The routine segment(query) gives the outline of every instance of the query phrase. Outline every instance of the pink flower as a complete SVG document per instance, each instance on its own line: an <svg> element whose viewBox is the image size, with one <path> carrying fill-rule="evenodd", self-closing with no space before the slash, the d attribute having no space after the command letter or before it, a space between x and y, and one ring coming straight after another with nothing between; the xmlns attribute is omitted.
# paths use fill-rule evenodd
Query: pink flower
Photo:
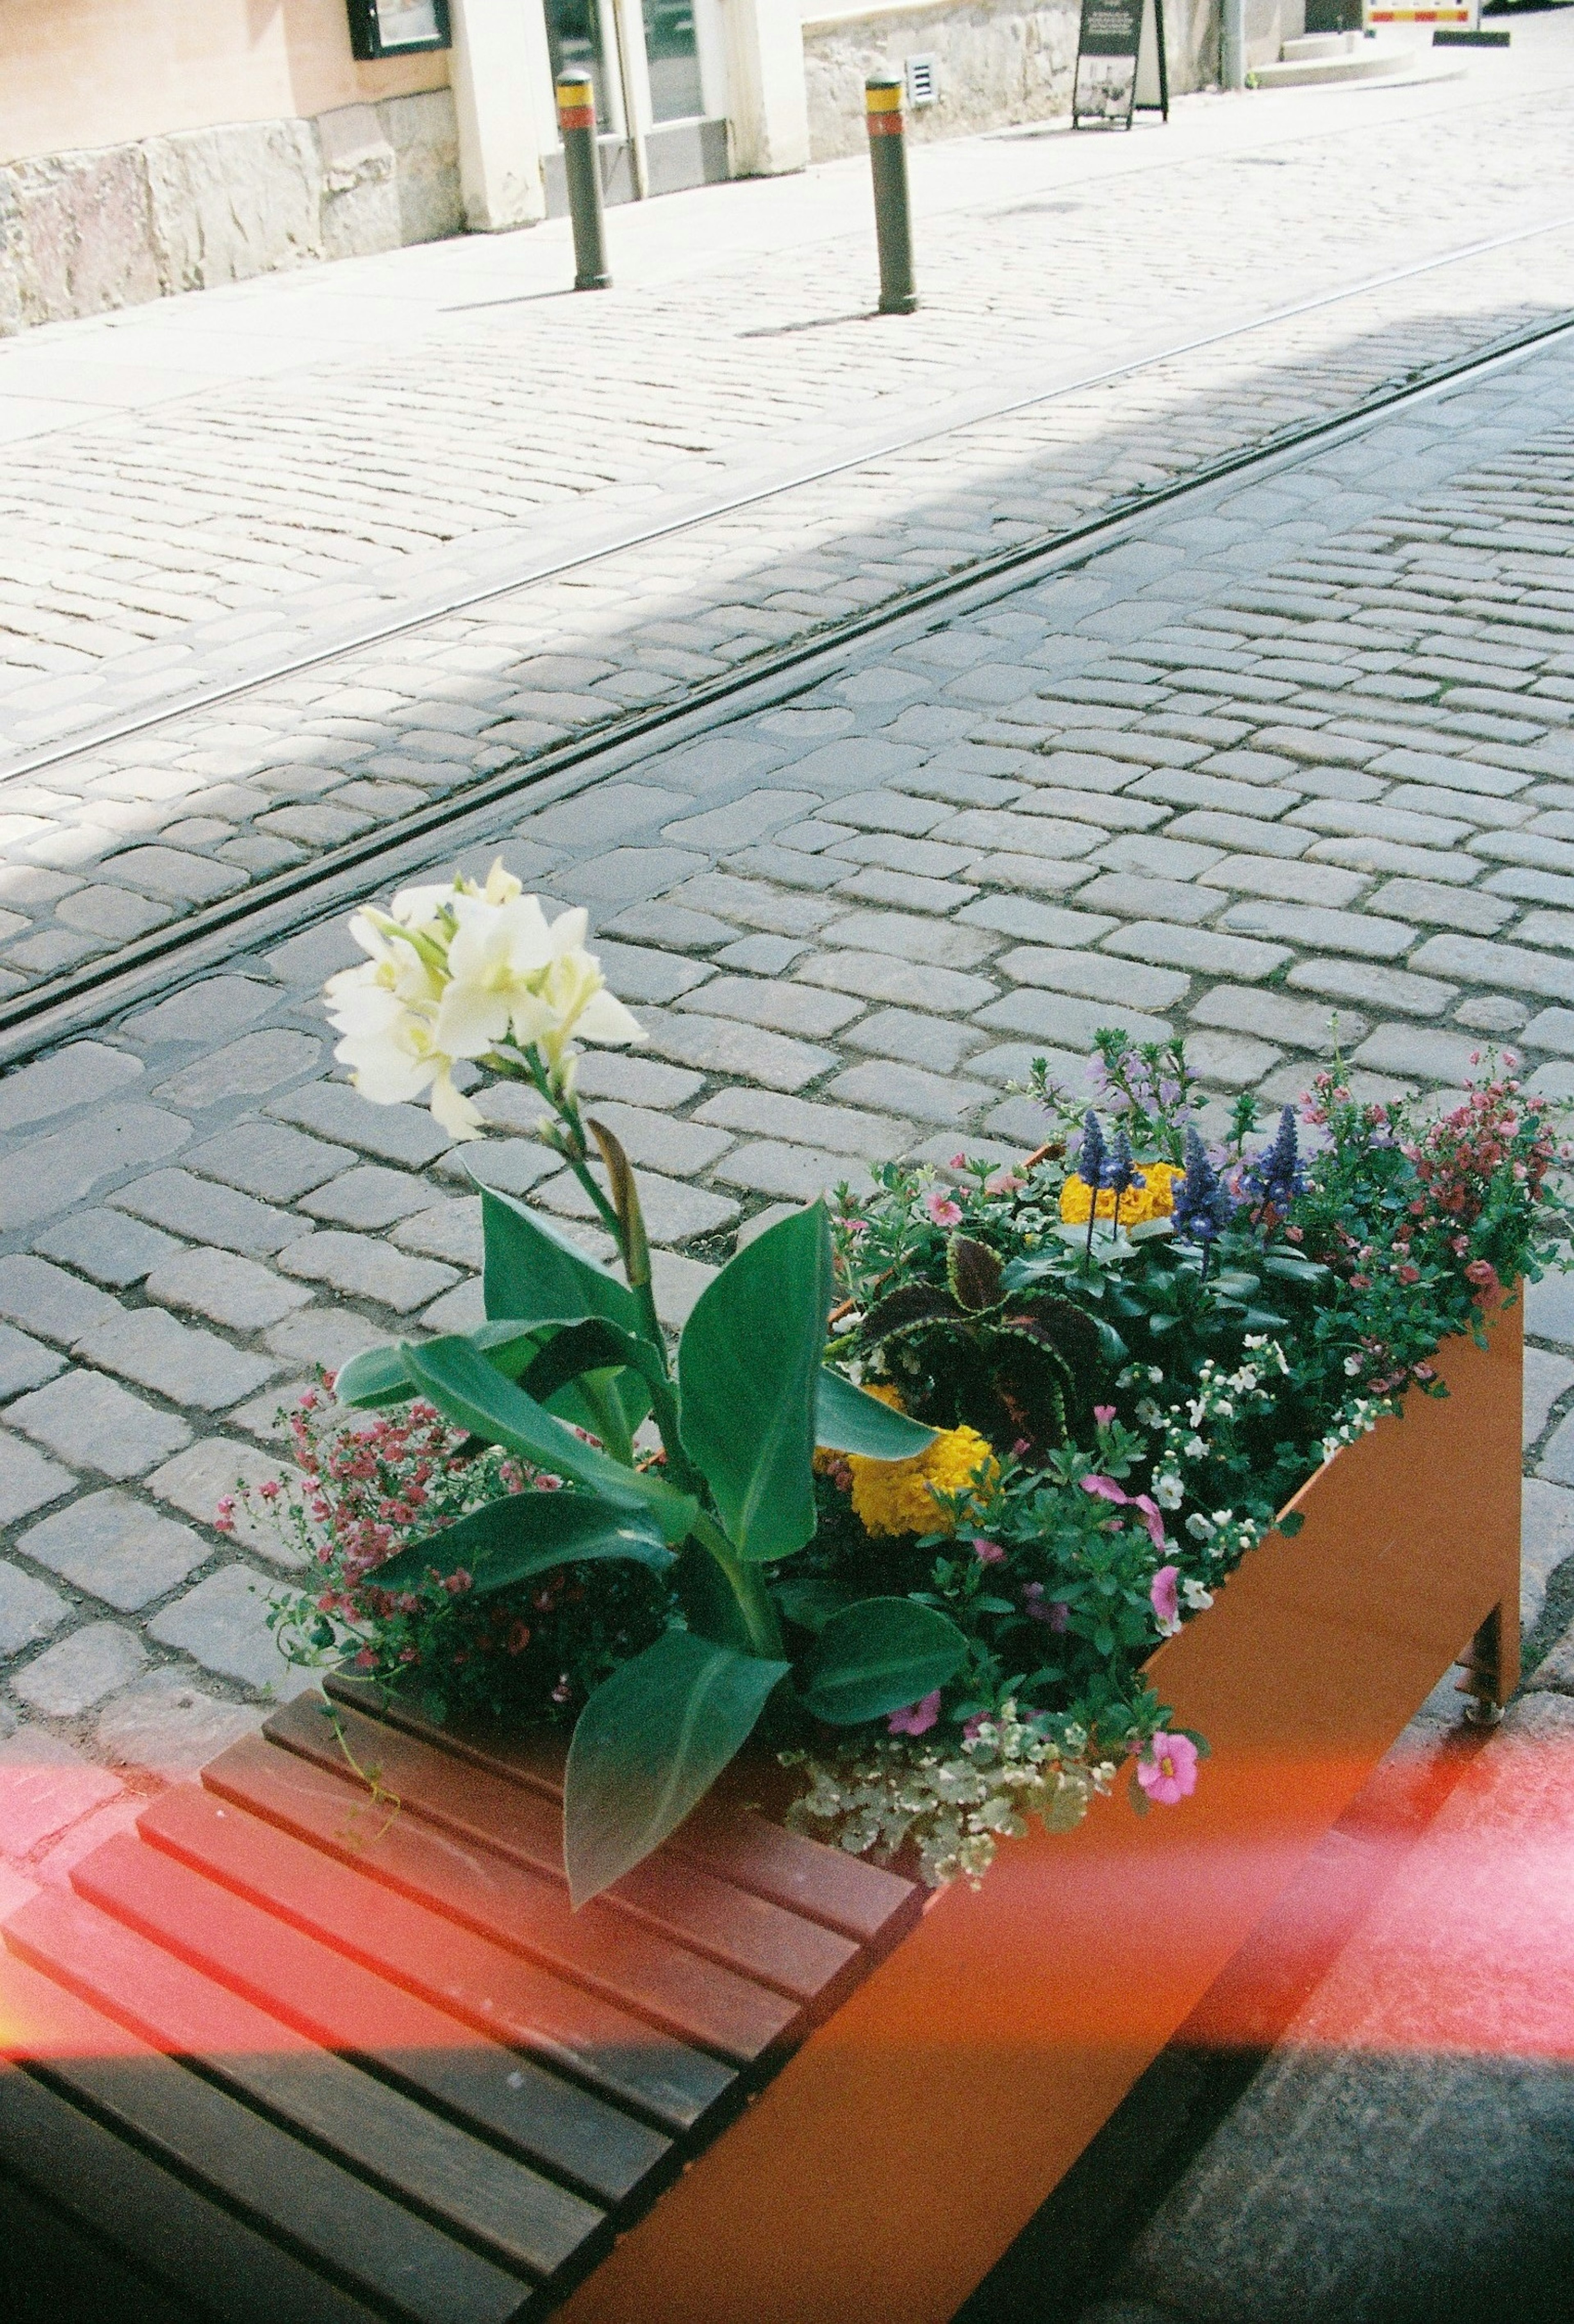
<svg viewBox="0 0 1574 2324"><path fill-rule="evenodd" d="M1151 1601L1161 1629L1166 1637L1176 1634L1181 1627L1179 1612L1179 1568L1171 1563L1162 1566L1153 1576L1150 1590Z"/></svg>
<svg viewBox="0 0 1574 2324"><path fill-rule="evenodd" d="M1094 1416L1097 1425L1101 1428L1106 1427L1113 1424L1116 1417L1116 1407L1106 1405L1094 1406Z"/></svg>
<svg viewBox="0 0 1574 2324"><path fill-rule="evenodd" d="M1094 1473L1083 1477L1080 1481L1082 1489L1090 1495L1123 1506L1128 1503L1128 1496L1116 1480L1103 1474Z"/></svg>
<svg viewBox="0 0 1574 2324"><path fill-rule="evenodd" d="M1136 1770L1137 1782L1149 1800L1161 1804L1175 1804L1196 1791L1199 1751L1194 1744L1182 1734L1156 1733L1139 1760Z"/></svg>
<svg viewBox="0 0 1574 2324"><path fill-rule="evenodd" d="M996 1543L981 1537L974 1537L972 1545L975 1554L981 1564L993 1565L1005 1561L1006 1553L1003 1546Z"/></svg>
<svg viewBox="0 0 1574 2324"><path fill-rule="evenodd" d="M986 1711L975 1713L964 1722L963 1730L964 1740L969 1742L976 1740L982 1728L993 1722L994 1713Z"/></svg>
<svg viewBox="0 0 1574 2324"><path fill-rule="evenodd" d="M1155 1549L1162 1552L1166 1545L1162 1517L1156 1505L1150 1496L1143 1494L1135 1497L1129 1504L1142 1513L1143 1523Z"/></svg>
<svg viewBox="0 0 1574 2324"><path fill-rule="evenodd" d="M1070 1606L1065 1601L1046 1600L1044 1584L1033 1582L1024 1586L1022 1594L1024 1609L1030 1618L1042 1622L1057 1634L1064 1634L1069 1627Z"/></svg>
<svg viewBox="0 0 1574 2324"><path fill-rule="evenodd" d="M937 1226L948 1228L959 1224L963 1215L960 1206L952 1196L940 1188L934 1188L924 1197L924 1206L931 1219Z"/></svg>
<svg viewBox="0 0 1574 2324"><path fill-rule="evenodd" d="M888 1717L888 1731L893 1735L919 1736L926 1732L937 1723L940 1715L940 1690L937 1688L918 1702L893 1711Z"/></svg>
<svg viewBox="0 0 1574 2324"><path fill-rule="evenodd" d="M1018 1190L1027 1183L1018 1173L1007 1167L991 1176L986 1183L986 1190L989 1194L1000 1196Z"/></svg>
<svg viewBox="0 0 1574 2324"><path fill-rule="evenodd" d="M968 1167L968 1158L965 1153L959 1151L952 1156L949 1166L952 1169L964 1170Z"/></svg>

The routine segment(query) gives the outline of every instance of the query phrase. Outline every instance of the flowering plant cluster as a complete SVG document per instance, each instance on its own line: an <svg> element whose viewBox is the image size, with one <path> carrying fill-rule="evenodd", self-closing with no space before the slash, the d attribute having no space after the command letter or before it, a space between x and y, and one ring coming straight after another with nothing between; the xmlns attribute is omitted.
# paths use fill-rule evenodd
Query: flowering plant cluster
<svg viewBox="0 0 1574 2324"><path fill-rule="evenodd" d="M268 1496L317 1571L279 1619L285 1648L414 1693L434 1716L466 1711L574 1721L565 1786L565 1858L575 1902L593 1895L662 1842L755 1731L801 1776L794 1820L858 1849L908 1853L934 1879L977 1876L1029 1814L1061 1830L1130 1763L1134 1806L1176 1806L1196 1788L1206 1738L1179 1728L1148 1679L1152 1652L1199 1611L1321 1462L1432 1371L1439 1342L1482 1318L1567 1231L1548 1173L1559 1152L1545 1106L1497 1068L1441 1123L1356 1102L1334 1072L1259 1141L1249 1100L1209 1146L1182 1049L1099 1035L1094 1106L1079 1111L1034 1071L1050 1135L1019 1163L882 1167L871 1194L790 1213L743 1248L704 1289L673 1349L657 1319L637 1181L615 1135L579 1107L576 1044L643 1038L585 947L582 913L553 922L498 868L486 881L410 890L353 923L368 964L330 981L329 1001L357 1087L384 1103L423 1091L455 1135L478 1134L484 1117L454 1079L458 1064L529 1084L543 1105L541 1132L579 1180L622 1261L616 1275L523 1203L483 1186L485 1324L356 1356L295 1423L302 1486Z"/></svg>

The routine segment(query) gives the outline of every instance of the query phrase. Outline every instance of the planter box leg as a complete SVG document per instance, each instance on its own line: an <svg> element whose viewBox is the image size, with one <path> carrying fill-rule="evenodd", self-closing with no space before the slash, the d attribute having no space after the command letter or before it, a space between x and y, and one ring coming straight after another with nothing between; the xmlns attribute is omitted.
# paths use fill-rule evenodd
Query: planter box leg
<svg viewBox="0 0 1574 2324"><path fill-rule="evenodd" d="M1518 1608L1502 1600L1477 1631L1464 1656L1457 1690L1473 1698L1466 1711L1467 1719L1477 1725L1494 1725L1499 1720L1519 1682L1520 1656Z"/></svg>

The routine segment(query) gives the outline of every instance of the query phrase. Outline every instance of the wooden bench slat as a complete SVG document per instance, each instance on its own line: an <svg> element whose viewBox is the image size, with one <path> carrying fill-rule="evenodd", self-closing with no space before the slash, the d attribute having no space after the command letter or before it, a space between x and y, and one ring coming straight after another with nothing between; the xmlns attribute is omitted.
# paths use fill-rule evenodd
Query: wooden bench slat
<svg viewBox="0 0 1574 2324"><path fill-rule="evenodd" d="M7 2172L93 2232L156 2280L177 2285L200 2304L203 2314L224 2318L227 2324L386 2324L385 2312L365 2305L104 2126L27 2070L0 2067L0 2156Z"/></svg>
<svg viewBox="0 0 1574 2324"><path fill-rule="evenodd" d="M398 2090L264 2017L167 1955L158 1955L164 1970L138 1978L143 2030L158 2049L200 2061L208 2071L353 2164L392 2193L537 2273L550 2273L562 2260L545 2260L532 2225L541 2207L535 2175ZM118 1941L104 1946L102 1934L116 1928L79 1900L44 1893L14 1916L6 1933L13 1950L80 1995L85 1981L98 1988L87 1997L124 2023L129 1996L121 1998L133 1949L156 1952L131 1931L118 1930ZM575 2251L600 2227L603 2212L583 2203L584 2221L568 2249ZM228 2000L222 2032L212 2002ZM162 1988L162 2004L147 1992L154 1981ZM243 2032L236 2017L252 2020Z"/></svg>
<svg viewBox="0 0 1574 2324"><path fill-rule="evenodd" d="M0 1953L0 2009L38 2029L26 2046L48 2057L38 2071L53 2086L88 2106L310 2257L418 2324L506 2324L525 2304L530 2287L150 2045L129 2046L125 2031L9 1953Z"/></svg>
<svg viewBox="0 0 1574 2324"><path fill-rule="evenodd" d="M772 1822L762 1815L727 1804L701 1803L662 1850L704 1868L715 1877L860 1941L885 1949L916 1923L926 1892L911 1880ZM412 1734L506 1779L560 1802L566 1747L560 1730L536 1728L509 1733L486 1726L436 1729L412 1708L368 1683L330 1674L324 1683L329 1697Z"/></svg>
<svg viewBox="0 0 1574 2324"><path fill-rule="evenodd" d="M162 1850L124 1835L106 1842L75 1868L72 1885L88 1899L321 2043L400 2068L400 2060L434 2054L451 2061L464 2040L456 2018L470 2019L473 2013L433 1978L421 1994L372 1971L339 1950L208 1880ZM532 2050L591 2081L614 2099L652 2113L675 2129L689 2129L729 2091L736 2077L718 2062L543 1976L529 1993L530 2015L500 2013L482 2028L492 2041ZM358 1937L366 1939L369 1905L383 1906L387 1892L370 1891L354 1899ZM421 1977L426 1958L418 1947L399 1974Z"/></svg>
<svg viewBox="0 0 1574 2324"><path fill-rule="evenodd" d="M464 1991L480 2024L496 2023L496 2012L517 2009L516 1994L528 1995L542 1971L520 1951L503 1947L298 1840L273 1822L224 1807L215 1795L189 1786L165 1795L138 1821L146 1838L288 1917L302 1919L333 1941L366 1957L370 1946L377 1965L421 1960L423 1977L440 1975L440 2006ZM782 1998L690 1955L686 1990L675 1991L677 1976L667 1977L660 2009L631 1976L604 1997L741 2064L752 2064L778 2044L798 2013ZM616 1971L618 1948L608 1945L609 1967Z"/></svg>
<svg viewBox="0 0 1574 2324"><path fill-rule="evenodd" d="M204 1785L322 1848L372 1877L612 2000L656 2017L678 2034L751 2056L786 2035L796 2015L792 2001L635 1920L594 1904L575 1914L564 1886L448 1822L429 1817L398 1785L399 1771L385 1766L383 1777L398 1792L400 1806L375 1811L340 1751L308 1756L246 1738L204 1771Z"/></svg>
<svg viewBox="0 0 1574 2324"><path fill-rule="evenodd" d="M5 1925L6 1941L24 1959L165 2049L201 2058L213 2070L241 2082L257 2069L283 2061L313 2061L375 2123L388 2169L405 2169L394 2133L402 2107L433 2121L419 2106L77 1896L42 1892L12 1914ZM671 2140L517 2053L478 2040L453 2056L455 2070L446 2070L444 2052L394 2052L402 2080L418 2078L423 2091L522 2155L566 2175L603 2203L618 2204L663 2170L672 2153Z"/></svg>
<svg viewBox="0 0 1574 2324"><path fill-rule="evenodd" d="M414 1812L496 1851L549 1881L565 1900L560 1798L491 1771L472 1757L445 1749L440 1729L421 1734L367 1716L341 1701L329 1714L321 1702L304 1696L271 1717L264 1729L270 1739L355 1781L345 1745L363 1766L377 1761L380 1782ZM662 1851L620 1879L589 1909L562 1918L569 1942L588 1923L608 1931L621 1960L639 1959L639 1940L629 1920L646 1924L759 1982L802 2000L816 1999L843 1976L856 1958L856 1943L810 1920Z"/></svg>

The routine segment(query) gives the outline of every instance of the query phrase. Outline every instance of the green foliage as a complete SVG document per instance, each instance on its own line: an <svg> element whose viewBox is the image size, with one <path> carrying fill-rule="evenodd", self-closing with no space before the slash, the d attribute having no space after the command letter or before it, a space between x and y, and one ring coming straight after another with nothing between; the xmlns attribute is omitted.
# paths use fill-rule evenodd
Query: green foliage
<svg viewBox="0 0 1574 2324"><path fill-rule="evenodd" d="M565 1853L571 1898L576 1907L596 1895L661 1844L700 1800L752 1732L772 1692L788 1674L788 1663L762 1659L675 1629L618 1670L591 1696L576 1727L569 1757L565 1800Z"/></svg>
<svg viewBox="0 0 1574 2324"><path fill-rule="evenodd" d="M966 1658L967 1640L956 1624L937 1610L903 1597L878 1597L856 1601L829 1615L804 1666L804 1703L813 1715L835 1725L850 1725L870 1720L920 1700L949 1682Z"/></svg>
<svg viewBox="0 0 1574 2324"><path fill-rule="evenodd" d="M444 1579L463 1571L478 1598L514 1587L567 1564L616 1559L640 1563L660 1574L675 1562L655 1521L643 1511L620 1511L592 1494L538 1490L514 1493L487 1504L391 1557L377 1569L378 1587L390 1592L416 1588L434 1571Z"/></svg>
<svg viewBox="0 0 1574 2324"><path fill-rule="evenodd" d="M526 1323L548 1319L578 1321L589 1316L602 1317L628 1333L648 1333L639 1304L629 1288L579 1250L543 1217L510 1195L482 1186L481 1194L485 1250L484 1296L488 1318L512 1318Z"/></svg>
<svg viewBox="0 0 1574 2324"><path fill-rule="evenodd" d="M857 1388L842 1374L822 1367L816 1381L815 1432L819 1446L882 1461L903 1460L922 1452L937 1433Z"/></svg>

